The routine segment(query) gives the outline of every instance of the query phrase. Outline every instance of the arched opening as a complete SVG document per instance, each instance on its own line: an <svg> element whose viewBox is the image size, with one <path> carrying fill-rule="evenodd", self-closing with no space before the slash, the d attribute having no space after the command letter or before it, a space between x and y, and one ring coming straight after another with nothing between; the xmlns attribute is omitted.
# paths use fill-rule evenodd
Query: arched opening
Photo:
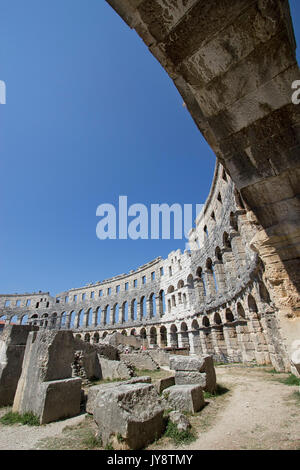
<svg viewBox="0 0 300 470"><path fill-rule="evenodd" d="M237 333L240 338L240 347L241 349L243 362L249 362L255 360L254 347L250 339L250 333L247 322L246 317L245 311L241 303L238 301L236 310L237 312L237 316L239 323L237 327L236 326Z"/></svg>
<svg viewBox="0 0 300 470"><path fill-rule="evenodd" d="M219 361L221 362L226 361L227 353L227 349L225 340L224 333L221 316L217 311L214 315L214 321L213 332L215 340L216 347L215 356L218 356Z"/></svg>
<svg viewBox="0 0 300 470"><path fill-rule="evenodd" d="M110 324L110 310L111 310L109 305L108 304L105 308L104 313L104 323L105 325Z"/></svg>
<svg viewBox="0 0 300 470"><path fill-rule="evenodd" d="M262 282L260 282L259 285L259 293L261 300L269 305L271 302L270 296L268 291L264 283Z"/></svg>
<svg viewBox="0 0 300 470"><path fill-rule="evenodd" d="M77 327L80 328L84 327L83 326L84 318L84 311L82 308L79 312L78 317Z"/></svg>
<svg viewBox="0 0 300 470"><path fill-rule="evenodd" d="M190 349L189 339L188 332L188 328L186 323L184 322L182 323L181 324L181 332L180 330L181 336L181 341L182 347Z"/></svg>
<svg viewBox="0 0 300 470"><path fill-rule="evenodd" d="M200 334L198 321L195 319L194 319L191 326L192 333L193 349L195 354L202 354L202 350L200 338Z"/></svg>
<svg viewBox="0 0 300 470"><path fill-rule="evenodd" d="M157 345L157 332L155 327L151 327L150 332L150 345L152 346Z"/></svg>
<svg viewBox="0 0 300 470"><path fill-rule="evenodd" d="M151 293L149 298L150 314L150 318L152 318L156 316L156 298L154 293Z"/></svg>
<svg viewBox="0 0 300 470"><path fill-rule="evenodd" d="M122 306L122 317L121 321L122 323L127 322L128 322L128 303L129 302L125 301Z"/></svg>
<svg viewBox="0 0 300 470"><path fill-rule="evenodd" d="M230 360L234 362L236 362L240 360L241 359L240 355L240 351L239 347L238 342L236 327L234 316L232 312L229 308L227 308L225 313L226 323L225 325L226 329L228 348L228 355L230 356Z"/></svg>
<svg viewBox="0 0 300 470"><path fill-rule="evenodd" d="M52 315L50 322L51 320L51 326L52 328L56 328L57 326L57 314L55 311ZM39 317L37 315L33 315L31 318L31 319ZM37 325L37 321L35 319L33 322L33 325Z"/></svg>
<svg viewBox="0 0 300 470"><path fill-rule="evenodd" d="M160 347L163 348L167 347L167 331L165 326L161 326L160 329Z"/></svg>
<svg viewBox="0 0 300 470"><path fill-rule="evenodd" d="M65 329L67 326L66 322L67 318L67 316L66 312L63 312L61 315L60 325L62 329Z"/></svg>
<svg viewBox="0 0 300 470"><path fill-rule="evenodd" d="M87 322L86 326L92 326L93 318L93 313L92 308L89 308L87 312L87 316L86 321Z"/></svg>
<svg viewBox="0 0 300 470"><path fill-rule="evenodd" d="M84 337L84 341L86 342L90 342L90 334L88 333L86 333Z"/></svg>
<svg viewBox="0 0 300 470"><path fill-rule="evenodd" d="M170 347L174 348L178 348L178 339L177 328L175 324L172 324L170 328Z"/></svg>
<svg viewBox="0 0 300 470"><path fill-rule="evenodd" d="M217 285L216 278L212 262L211 258L208 258L206 262L206 269L208 284L209 288L209 292L212 297L214 297L215 296L217 291L218 291L218 287Z"/></svg>
<svg viewBox="0 0 300 470"><path fill-rule="evenodd" d="M165 303L165 294L164 290L160 290L159 295L159 312L160 316L164 315L165 313L166 306Z"/></svg>
<svg viewBox="0 0 300 470"><path fill-rule="evenodd" d="M75 311L72 311L70 315L69 324L69 328L72 329L74 328L75 318Z"/></svg>
<svg viewBox="0 0 300 470"><path fill-rule="evenodd" d="M133 299L131 303L131 318L133 321L137 320L137 300L135 299Z"/></svg>
<svg viewBox="0 0 300 470"><path fill-rule="evenodd" d="M21 325L25 325L28 324L28 315L26 314L22 316L21 319ZM0 320L1 322L1 318Z"/></svg>
<svg viewBox="0 0 300 470"><path fill-rule="evenodd" d="M132 336L136 336L136 329L132 329L130 332L131 337Z"/></svg>
<svg viewBox="0 0 300 470"><path fill-rule="evenodd" d="M200 305L204 302L206 295L206 288L204 274L201 267L198 267L196 272L197 280L197 291L199 299Z"/></svg>
<svg viewBox="0 0 300 470"><path fill-rule="evenodd" d="M95 324L96 327L98 325L101 324L101 322L102 310L100 306L99 305L96 309Z"/></svg>
<svg viewBox="0 0 300 470"><path fill-rule="evenodd" d="M189 274L187 278L187 284L188 288L189 288L193 289L194 287L194 282L193 275L191 274Z"/></svg>
<svg viewBox="0 0 300 470"><path fill-rule="evenodd" d="M99 334L97 331L95 334L94 332L93 339L93 343L99 343Z"/></svg>
<svg viewBox="0 0 300 470"><path fill-rule="evenodd" d="M141 308L140 316L141 314L141 319L146 317L147 315L147 310L146 297L144 296L143 295L140 301L140 310Z"/></svg>
<svg viewBox="0 0 300 470"><path fill-rule="evenodd" d="M206 349L206 353L209 354L214 355L215 351L214 350L212 335L209 318L205 315L202 320L202 325L203 327L201 331L205 349Z"/></svg>

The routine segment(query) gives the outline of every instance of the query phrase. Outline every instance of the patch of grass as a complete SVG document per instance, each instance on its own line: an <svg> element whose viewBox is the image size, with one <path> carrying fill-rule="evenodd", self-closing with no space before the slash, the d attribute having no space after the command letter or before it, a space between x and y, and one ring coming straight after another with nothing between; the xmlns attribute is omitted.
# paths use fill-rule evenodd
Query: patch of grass
<svg viewBox="0 0 300 470"><path fill-rule="evenodd" d="M281 374L281 372L279 372L275 369L274 368L272 369L266 369L265 371L266 373L277 374Z"/></svg>
<svg viewBox="0 0 300 470"><path fill-rule="evenodd" d="M102 446L102 442L101 438L96 437L94 433L91 430L88 435L84 438L82 440L82 444L84 447L84 448L88 450L98 448Z"/></svg>
<svg viewBox="0 0 300 470"><path fill-rule="evenodd" d="M219 384L218 383L215 392L212 393L204 391L204 398L207 399L211 398L215 398L218 396L224 395L225 393L229 392L229 389Z"/></svg>
<svg viewBox="0 0 300 470"><path fill-rule="evenodd" d="M280 382L286 385L291 386L300 386L300 378L297 377L293 374L289 374L287 378L282 379L278 379Z"/></svg>
<svg viewBox="0 0 300 470"><path fill-rule="evenodd" d="M166 430L164 435L172 439L175 445L188 444L196 440L196 436L192 430L183 431L179 431L177 425L169 420L167 424Z"/></svg>
<svg viewBox="0 0 300 470"><path fill-rule="evenodd" d="M32 413L31 412L26 413L22 415L18 413L10 411L3 416L2 416L0 420L1 424L8 425L13 425L19 423L24 425L35 426L39 426L40 424L39 418Z"/></svg>
<svg viewBox="0 0 300 470"><path fill-rule="evenodd" d="M20 415L17 413L11 412L9 412L2 416L0 420L1 424L8 425L12 425L20 422Z"/></svg>
<svg viewBox="0 0 300 470"><path fill-rule="evenodd" d="M117 439L119 443L125 442L124 441L124 440L123 436L119 433L117 435Z"/></svg>
<svg viewBox="0 0 300 470"><path fill-rule="evenodd" d="M94 380L93 379L89 385L88 383L88 387L96 385L105 384L107 383L120 382L128 380L129 379L113 378L105 378L107 379Z"/></svg>
<svg viewBox="0 0 300 470"><path fill-rule="evenodd" d="M114 448L112 444L111 443L107 443L105 447L105 450L114 450Z"/></svg>

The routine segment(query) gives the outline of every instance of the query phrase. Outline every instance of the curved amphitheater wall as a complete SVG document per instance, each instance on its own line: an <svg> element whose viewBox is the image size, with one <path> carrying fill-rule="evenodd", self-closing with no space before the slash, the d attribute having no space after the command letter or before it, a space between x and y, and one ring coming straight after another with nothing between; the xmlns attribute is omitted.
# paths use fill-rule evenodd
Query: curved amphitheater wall
<svg viewBox="0 0 300 470"><path fill-rule="evenodd" d="M186 348L192 353L210 353L219 361L256 362L260 364L272 364L279 370L289 370L289 343L283 335L282 323L290 320L281 318L280 311L272 294L272 289L266 277L264 263L251 245L251 241L259 229L257 222L251 211L247 209L233 182L221 164L217 164L209 196L189 235L190 251L172 251L166 259L158 258L127 274L122 274L100 282L62 292L53 298L48 292L0 296L0 320L10 323L29 323L38 325L42 328L70 328L85 341L96 342L114 330L129 336L134 334L145 340L149 347Z"/></svg>

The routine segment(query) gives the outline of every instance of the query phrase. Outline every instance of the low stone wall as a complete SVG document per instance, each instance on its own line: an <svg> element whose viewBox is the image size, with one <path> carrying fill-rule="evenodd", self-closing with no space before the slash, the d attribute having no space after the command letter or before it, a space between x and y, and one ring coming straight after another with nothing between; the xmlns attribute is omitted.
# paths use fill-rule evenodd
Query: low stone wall
<svg viewBox="0 0 300 470"><path fill-rule="evenodd" d="M120 359L127 364L128 364L138 370L154 370L159 369L159 365L158 364L151 356L148 352L136 352L138 353L124 354L124 353L120 355Z"/></svg>

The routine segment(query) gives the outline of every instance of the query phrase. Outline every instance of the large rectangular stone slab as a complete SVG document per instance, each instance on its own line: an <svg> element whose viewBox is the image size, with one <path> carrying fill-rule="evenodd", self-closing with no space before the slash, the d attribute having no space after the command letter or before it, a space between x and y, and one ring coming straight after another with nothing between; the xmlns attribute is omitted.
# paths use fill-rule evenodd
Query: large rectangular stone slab
<svg viewBox="0 0 300 470"><path fill-rule="evenodd" d="M170 357L170 369L172 370L187 371L193 371L204 372L205 370L205 357L207 356L181 356L173 355L171 356Z"/></svg>
<svg viewBox="0 0 300 470"><path fill-rule="evenodd" d="M164 428L163 415L164 408L161 400L157 392L152 384L140 383L135 384L129 384L108 388L103 393L99 394L95 405L94 418L99 427L99 433L105 447L109 443L113 444L114 449L140 449L152 442L162 434Z"/></svg>
<svg viewBox="0 0 300 470"><path fill-rule="evenodd" d="M81 390L81 378L71 378L62 380L46 382L42 383L39 392L41 395L40 404L40 409L37 414L40 416L40 423L44 424L78 415L80 412Z"/></svg>
<svg viewBox="0 0 300 470"><path fill-rule="evenodd" d="M106 391L107 389L117 387L121 385L129 384L142 383L151 383L151 376L142 376L140 377L135 377L127 381L119 381L108 383L96 385L89 387L87 396L86 407L86 412L90 414L94 414L95 405L98 395Z"/></svg>
<svg viewBox="0 0 300 470"><path fill-rule="evenodd" d="M7 325L3 330L0 340L0 406L12 405L21 373L26 344L29 333L32 331L38 330L38 327L29 325Z"/></svg>
<svg viewBox="0 0 300 470"><path fill-rule="evenodd" d="M203 390L206 386L206 375L205 373L201 373L197 371L177 371L176 369L175 374L175 384L178 385L183 385L196 384L200 385Z"/></svg>
<svg viewBox="0 0 300 470"><path fill-rule="evenodd" d="M71 331L42 330L42 331L29 333L25 351L22 370L14 400L13 411L22 414L27 412L31 412L39 418L41 423L49 422L73 416L79 413L80 409L81 393L81 378L71 378L72 371L71 366L74 355L74 339Z"/></svg>
<svg viewBox="0 0 300 470"><path fill-rule="evenodd" d="M200 411L205 404L204 399L202 388L200 385L175 385L168 388L163 391L162 395L165 399L167 403L167 407L179 411L184 411L194 413Z"/></svg>
<svg viewBox="0 0 300 470"><path fill-rule="evenodd" d="M170 376L170 377L160 379L156 382L155 386L159 394L163 392L163 390L172 386L175 385L175 378L174 376Z"/></svg>

